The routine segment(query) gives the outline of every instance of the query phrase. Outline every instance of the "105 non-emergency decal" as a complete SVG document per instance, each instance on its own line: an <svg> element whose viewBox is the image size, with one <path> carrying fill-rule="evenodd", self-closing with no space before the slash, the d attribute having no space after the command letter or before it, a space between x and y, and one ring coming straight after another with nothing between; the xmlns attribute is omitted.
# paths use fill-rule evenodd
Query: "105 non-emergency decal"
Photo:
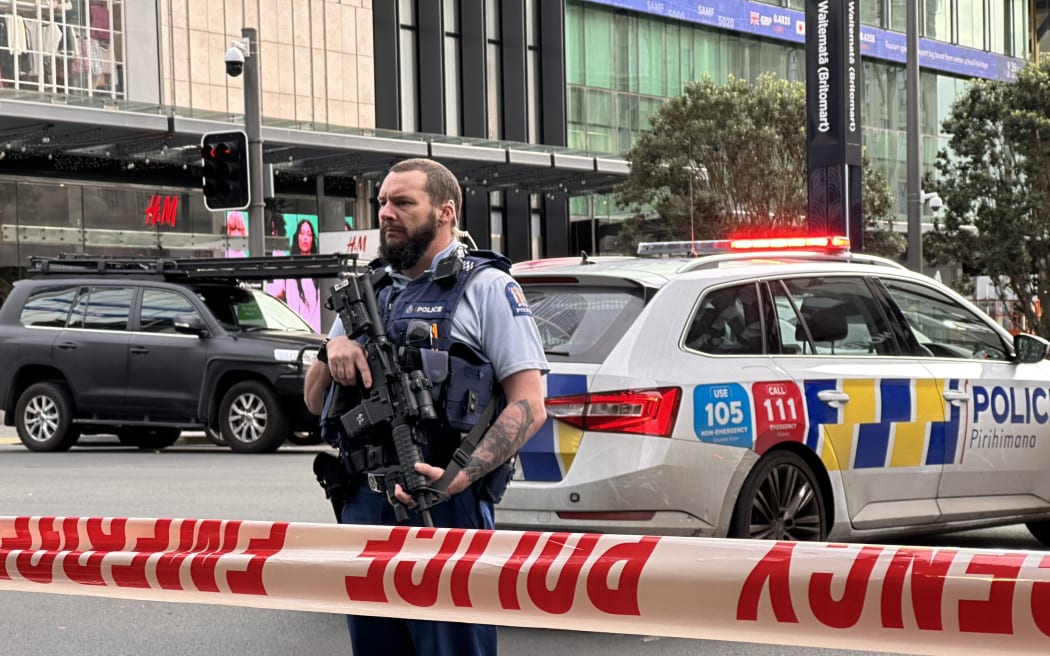
<svg viewBox="0 0 1050 656"><path fill-rule="evenodd" d="M753 448L760 452L776 443L786 441L803 442L806 424L803 396L797 384L791 381L753 382L750 395L743 385L736 383L698 386L694 388L694 432L701 441L715 444Z"/></svg>

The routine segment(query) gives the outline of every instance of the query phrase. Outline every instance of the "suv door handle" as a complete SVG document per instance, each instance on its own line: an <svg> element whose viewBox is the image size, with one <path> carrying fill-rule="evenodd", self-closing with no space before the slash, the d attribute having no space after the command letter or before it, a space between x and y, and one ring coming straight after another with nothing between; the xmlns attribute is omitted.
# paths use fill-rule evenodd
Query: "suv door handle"
<svg viewBox="0 0 1050 656"><path fill-rule="evenodd" d="M147 347L135 346L130 348L130 352L133 354L146 354L150 351Z"/></svg>
<svg viewBox="0 0 1050 656"><path fill-rule="evenodd" d="M846 393L834 390L825 390L818 392L817 397L821 401L832 407L839 408L848 403L850 399L849 395Z"/></svg>
<svg viewBox="0 0 1050 656"><path fill-rule="evenodd" d="M57 344L58 348L66 350L74 350L78 348L78 344L74 342L70 342L62 342Z"/></svg>
<svg viewBox="0 0 1050 656"><path fill-rule="evenodd" d="M954 390L948 390L943 393L943 397L946 401L955 406L962 406L968 403L970 399L970 396L967 392Z"/></svg>

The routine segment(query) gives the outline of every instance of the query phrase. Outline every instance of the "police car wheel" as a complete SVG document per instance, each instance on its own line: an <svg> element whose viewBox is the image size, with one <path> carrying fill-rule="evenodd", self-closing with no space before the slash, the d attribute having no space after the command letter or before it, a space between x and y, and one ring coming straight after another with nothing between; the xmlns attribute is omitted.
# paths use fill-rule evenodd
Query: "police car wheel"
<svg viewBox="0 0 1050 656"><path fill-rule="evenodd" d="M74 405L67 389L59 383L41 382L30 386L22 393L16 405L15 416L16 429L22 443L31 451L44 452L66 451L77 442L80 435L80 428L72 423Z"/></svg>
<svg viewBox="0 0 1050 656"><path fill-rule="evenodd" d="M802 457L790 451L782 450L766 454L755 466L745 482L736 503L728 537L798 541L821 541L827 538L828 530L824 501L821 488L811 468Z"/></svg>
<svg viewBox="0 0 1050 656"><path fill-rule="evenodd" d="M1042 521L1027 522L1026 526L1031 534L1044 545L1050 546L1050 521L1046 520Z"/></svg>
<svg viewBox="0 0 1050 656"><path fill-rule="evenodd" d="M136 447L143 450L154 450L163 449L173 445L180 438L181 430L177 428L159 427L155 428L135 427L126 427L117 430L117 437L121 444Z"/></svg>
<svg viewBox="0 0 1050 656"><path fill-rule="evenodd" d="M220 407L220 425L223 437L231 450L241 453L266 453L276 451L289 433L289 423L288 418L277 396L270 387L259 381L250 380L240 382L231 387L223 398Z"/></svg>

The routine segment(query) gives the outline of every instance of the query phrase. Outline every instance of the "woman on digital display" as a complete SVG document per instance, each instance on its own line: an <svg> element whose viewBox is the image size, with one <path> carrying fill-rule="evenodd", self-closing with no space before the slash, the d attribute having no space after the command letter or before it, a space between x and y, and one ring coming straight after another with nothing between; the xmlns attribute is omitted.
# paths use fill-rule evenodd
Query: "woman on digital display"
<svg viewBox="0 0 1050 656"><path fill-rule="evenodd" d="M228 237L239 237L244 238L248 236L248 229L244 214L239 211L228 212L226 224L226 232ZM241 257L246 257L248 254L246 250L234 249L228 249L226 252L226 258Z"/></svg>
<svg viewBox="0 0 1050 656"><path fill-rule="evenodd" d="M275 281L269 290L271 294L282 300L308 323L316 331L320 331L320 297L315 279L288 279ZM315 230L311 221L302 219L291 236L290 255L306 255L319 253L319 246Z"/></svg>

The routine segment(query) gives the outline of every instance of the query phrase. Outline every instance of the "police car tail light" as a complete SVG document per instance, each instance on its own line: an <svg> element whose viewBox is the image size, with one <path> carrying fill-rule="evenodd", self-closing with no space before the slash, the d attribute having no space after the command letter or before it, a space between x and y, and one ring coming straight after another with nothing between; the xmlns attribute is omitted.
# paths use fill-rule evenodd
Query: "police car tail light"
<svg viewBox="0 0 1050 656"><path fill-rule="evenodd" d="M548 415L583 430L668 437L672 432L681 396L681 389L676 387L654 389L615 391L547 398L546 405Z"/></svg>
<svg viewBox="0 0 1050 656"><path fill-rule="evenodd" d="M730 249L734 251L791 250L798 250L836 252L849 250L850 246L849 238L844 236L801 236L797 237L784 237L762 238L731 239L729 245Z"/></svg>

